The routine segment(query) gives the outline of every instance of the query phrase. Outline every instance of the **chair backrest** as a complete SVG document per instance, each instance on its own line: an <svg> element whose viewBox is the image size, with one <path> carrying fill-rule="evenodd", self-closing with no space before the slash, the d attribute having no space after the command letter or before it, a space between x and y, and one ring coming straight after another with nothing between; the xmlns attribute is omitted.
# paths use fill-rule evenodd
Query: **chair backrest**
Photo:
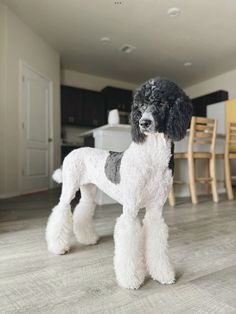
<svg viewBox="0 0 236 314"><path fill-rule="evenodd" d="M193 116L191 120L191 121L188 146L188 153L190 153L194 151L194 145L197 144L207 146L207 151L211 152L213 155L215 152L216 137L217 131L217 120L203 117L197 117ZM203 150L206 151L206 149Z"/></svg>
<svg viewBox="0 0 236 314"><path fill-rule="evenodd" d="M232 122L228 122L230 123L227 123L226 132L225 151L226 154L230 152L235 152L236 150L236 123Z"/></svg>

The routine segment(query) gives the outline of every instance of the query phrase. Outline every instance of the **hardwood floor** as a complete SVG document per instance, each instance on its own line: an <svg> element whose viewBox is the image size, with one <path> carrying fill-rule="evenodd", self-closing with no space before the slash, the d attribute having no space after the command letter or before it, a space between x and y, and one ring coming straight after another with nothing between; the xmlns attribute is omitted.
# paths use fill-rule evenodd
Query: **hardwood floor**
<svg viewBox="0 0 236 314"><path fill-rule="evenodd" d="M63 256L54 256L47 251L44 235L46 221L52 207L58 202L58 190L48 192L14 198L0 201L0 313L126 313L130 314L157 313L236 313L236 201L221 200L220 204L214 204L210 198L201 200L199 204L194 206L187 200L181 200L174 209L166 206L164 213L170 232L170 253L177 272L177 283L171 286L162 285L147 278L144 285L138 291L132 291L119 288L116 283L113 268L113 229L115 221L121 212L121 205L97 207L95 219L96 228L101 238L98 245L85 247L73 241L71 252Z"/></svg>

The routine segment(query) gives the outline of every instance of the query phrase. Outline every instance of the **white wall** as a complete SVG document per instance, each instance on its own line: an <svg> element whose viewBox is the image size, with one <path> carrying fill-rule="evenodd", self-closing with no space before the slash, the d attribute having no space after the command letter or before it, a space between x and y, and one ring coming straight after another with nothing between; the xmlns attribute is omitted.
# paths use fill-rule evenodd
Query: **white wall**
<svg viewBox="0 0 236 314"><path fill-rule="evenodd" d="M5 105L4 107L6 92L5 94L6 88L6 79L5 81L6 73L6 51L5 47L6 37L6 17L5 6L4 6L0 4L0 194L2 190L3 192L4 186L5 170L4 166L5 160L4 161L5 156L4 152L5 132L4 126L5 114Z"/></svg>
<svg viewBox="0 0 236 314"><path fill-rule="evenodd" d="M0 66L2 61L7 71L1 75L0 82L4 81L5 87L5 97L1 94L1 123L4 133L1 139L1 151L3 150L0 157L0 177L2 176L0 188L0 197L15 195L19 193L18 181L19 165L20 158L19 157L20 144L19 137L19 108L20 104L19 91L19 66L20 60L22 60L49 78L53 83L53 103L54 147L54 166L57 167L60 163L60 58L58 53L37 35L12 12L4 6L1 6L1 13L4 23L1 22L1 32L4 36L4 43L1 39L0 48L5 52L0 59ZM2 111L4 114L2 117Z"/></svg>
<svg viewBox="0 0 236 314"><path fill-rule="evenodd" d="M105 87L107 86L111 86L121 88L134 90L138 87L136 84L132 84L130 83L112 79L104 77L96 76L65 69L61 71L61 84L64 85L77 87L94 90L99 91Z"/></svg>
<svg viewBox="0 0 236 314"><path fill-rule="evenodd" d="M194 85L185 88L185 92L191 97L196 97L221 89L225 90L229 92L229 99L236 99L236 69L233 70L220 75Z"/></svg>

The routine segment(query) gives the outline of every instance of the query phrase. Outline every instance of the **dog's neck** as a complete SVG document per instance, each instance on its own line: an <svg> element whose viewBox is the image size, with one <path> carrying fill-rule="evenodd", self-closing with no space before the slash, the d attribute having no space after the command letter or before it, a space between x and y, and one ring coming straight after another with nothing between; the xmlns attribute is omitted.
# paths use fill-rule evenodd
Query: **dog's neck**
<svg viewBox="0 0 236 314"><path fill-rule="evenodd" d="M132 144L136 145L141 149L147 149L152 148L152 150L155 150L157 148L168 146L170 145L171 141L164 133L155 133L151 134L147 134L144 141L145 142L139 143L132 142Z"/></svg>
<svg viewBox="0 0 236 314"><path fill-rule="evenodd" d="M145 142L144 140L143 145L156 147L162 145L166 145L170 142L171 142L169 138L163 133L153 133L155 134L150 134L146 135Z"/></svg>
<svg viewBox="0 0 236 314"><path fill-rule="evenodd" d="M163 163L163 165L168 165L169 160L171 155L171 141L168 137L163 134L165 133L156 133L154 134L148 134L145 139L146 140L142 143L138 143L132 142L130 149L135 151L136 159L139 155L142 159L144 158L149 161L154 165L157 163L160 165L160 163Z"/></svg>

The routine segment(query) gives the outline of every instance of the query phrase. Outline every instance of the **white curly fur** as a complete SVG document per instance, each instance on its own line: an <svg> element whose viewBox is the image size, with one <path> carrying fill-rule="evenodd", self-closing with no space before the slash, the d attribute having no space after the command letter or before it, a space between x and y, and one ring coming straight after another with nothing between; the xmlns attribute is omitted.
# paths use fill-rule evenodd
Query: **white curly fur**
<svg viewBox="0 0 236 314"><path fill-rule="evenodd" d="M54 171L52 175L52 179L56 182L58 183L62 183L62 173L61 169L58 169Z"/></svg>
<svg viewBox="0 0 236 314"><path fill-rule="evenodd" d="M96 244L99 238L96 232L92 221L93 215L96 205L94 202L93 204L87 203L79 203L75 208L73 216L73 230L77 241L83 244L89 245Z"/></svg>
<svg viewBox="0 0 236 314"><path fill-rule="evenodd" d="M63 205L59 203L58 205L54 207L50 216L48 222L46 230L46 238L48 246L48 250L56 254L63 254L69 251L70 245L70 239L72 232L72 217L70 205Z"/></svg>
<svg viewBox="0 0 236 314"><path fill-rule="evenodd" d="M163 284L171 284L175 282L175 277L174 270L169 260L167 252L168 244L168 228L164 221L163 217L156 213L152 214L147 213L144 222L145 246L145 250L146 266L149 273L153 279L158 281Z"/></svg>
<svg viewBox="0 0 236 314"><path fill-rule="evenodd" d="M114 239L116 244L115 249L114 262L114 266L118 283L122 287L132 289L136 289L140 287L144 280L146 271L145 267L144 256L144 244L143 229L138 219L139 218L133 218L128 215L122 214L117 220L114 232Z"/></svg>

